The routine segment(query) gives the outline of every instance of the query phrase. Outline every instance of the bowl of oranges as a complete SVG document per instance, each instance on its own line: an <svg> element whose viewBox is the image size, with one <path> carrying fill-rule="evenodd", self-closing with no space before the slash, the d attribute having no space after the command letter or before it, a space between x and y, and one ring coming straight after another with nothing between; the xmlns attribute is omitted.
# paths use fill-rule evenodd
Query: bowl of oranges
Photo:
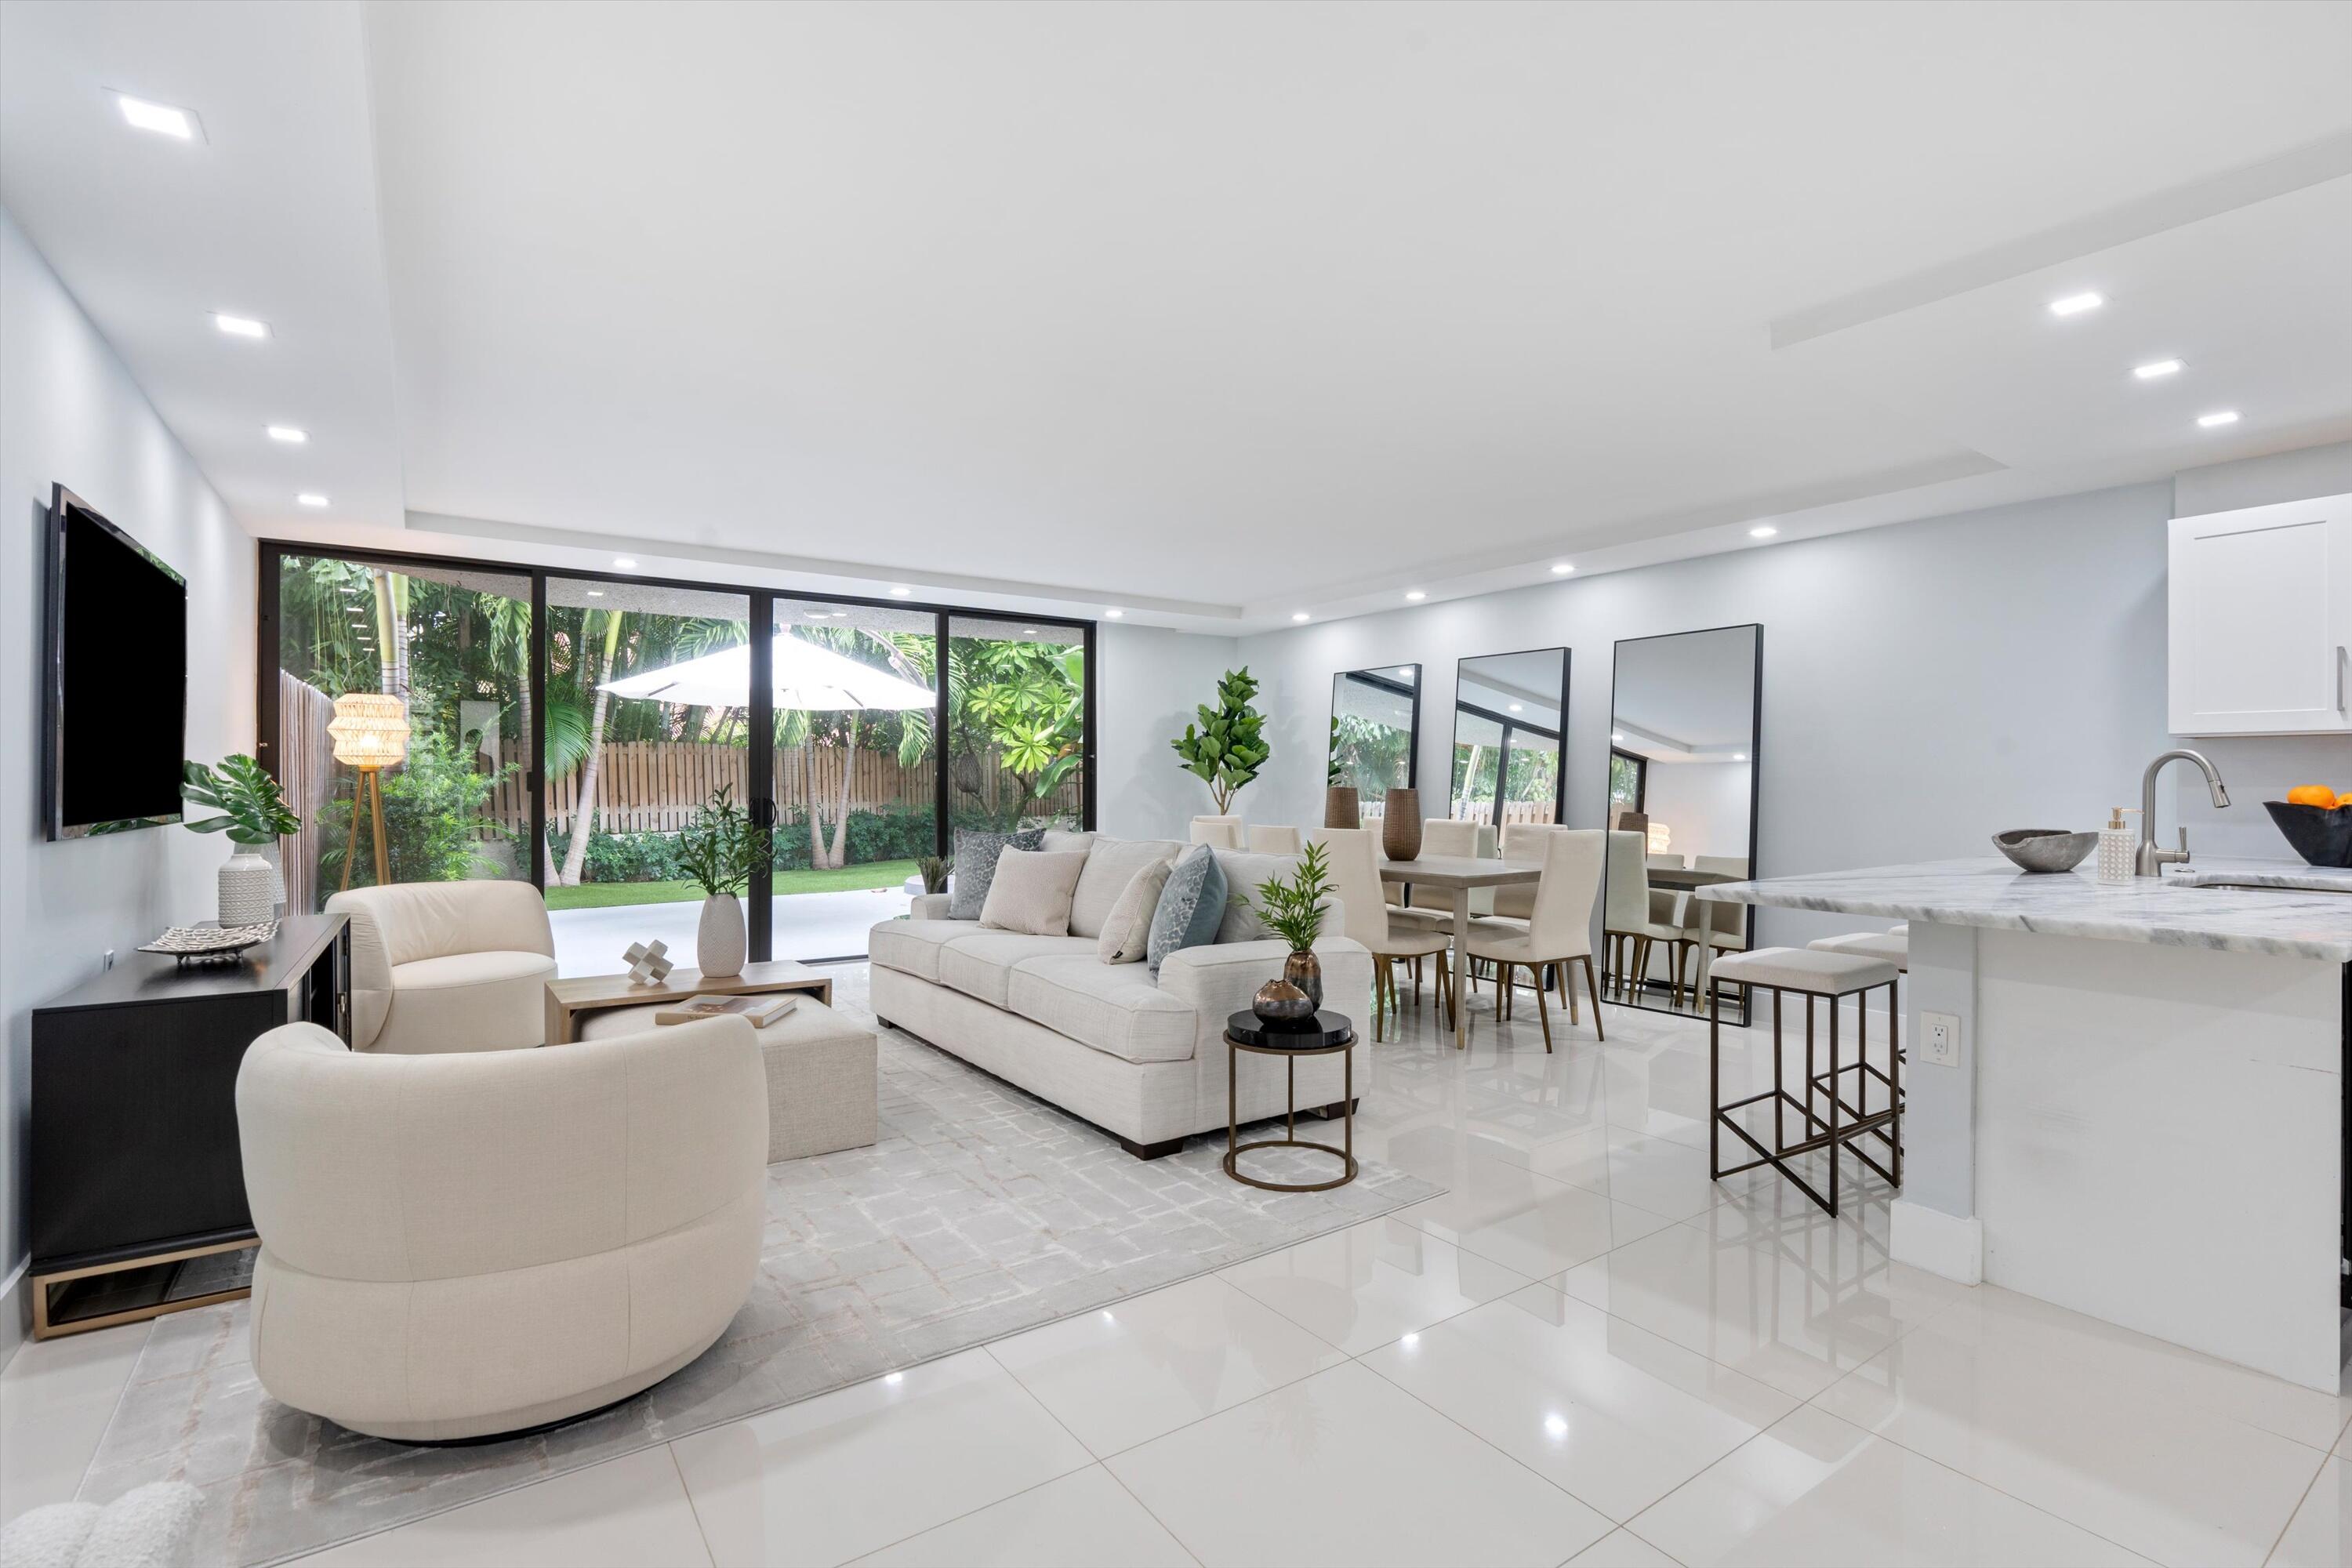
<svg viewBox="0 0 2352 1568"><path fill-rule="evenodd" d="M2290 789L2286 802L2265 802L2266 808L2292 847L2313 866L2331 868L2352 868L2352 790L2340 794L2326 785L2300 785Z"/></svg>

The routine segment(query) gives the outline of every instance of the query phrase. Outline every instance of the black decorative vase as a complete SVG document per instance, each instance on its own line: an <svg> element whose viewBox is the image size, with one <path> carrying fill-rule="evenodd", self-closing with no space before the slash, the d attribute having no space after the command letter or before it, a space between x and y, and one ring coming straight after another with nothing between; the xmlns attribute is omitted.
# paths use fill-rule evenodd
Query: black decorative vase
<svg viewBox="0 0 2352 1568"><path fill-rule="evenodd" d="M1286 980L1277 978L1267 982L1258 989L1253 999L1252 1011L1258 1019L1269 1025L1288 1026L1313 1019L1317 1009L1315 1002L1299 987Z"/></svg>

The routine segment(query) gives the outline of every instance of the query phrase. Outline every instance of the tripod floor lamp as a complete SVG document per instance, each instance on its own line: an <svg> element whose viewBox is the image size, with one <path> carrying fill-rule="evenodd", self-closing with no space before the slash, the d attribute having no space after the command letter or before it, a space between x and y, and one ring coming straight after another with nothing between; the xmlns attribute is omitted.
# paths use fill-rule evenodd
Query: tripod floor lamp
<svg viewBox="0 0 2352 1568"><path fill-rule="evenodd" d="M327 725L335 761L356 770L351 828L346 847L341 886L347 890L351 886L352 863L358 852L360 821L363 803L372 817L375 880L379 887L390 881L380 782L381 769L403 763L411 729L404 699L391 694L355 692L338 697L334 705L335 718Z"/></svg>

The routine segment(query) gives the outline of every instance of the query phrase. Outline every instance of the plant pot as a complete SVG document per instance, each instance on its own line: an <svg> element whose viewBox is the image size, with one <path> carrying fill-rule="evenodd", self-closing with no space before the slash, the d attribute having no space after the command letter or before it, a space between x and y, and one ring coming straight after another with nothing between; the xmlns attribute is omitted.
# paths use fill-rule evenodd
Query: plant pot
<svg viewBox="0 0 2352 1568"><path fill-rule="evenodd" d="M1310 950L1292 951L1286 960L1282 979L1300 991L1309 999L1310 1010L1321 1008L1324 994L1321 967L1317 955Z"/></svg>
<svg viewBox="0 0 2352 1568"><path fill-rule="evenodd" d="M269 862L252 847L242 847L220 867L217 878L217 920L223 928L263 924L274 918L273 875Z"/></svg>
<svg viewBox="0 0 2352 1568"><path fill-rule="evenodd" d="M270 866L271 875L271 895L274 910L281 912L289 900L283 868L283 839L273 839L268 844L257 847L258 852Z"/></svg>
<svg viewBox="0 0 2352 1568"><path fill-rule="evenodd" d="M1357 829L1361 826L1360 802L1358 788L1348 785L1331 785L1327 788L1325 817L1324 825L1327 828Z"/></svg>
<svg viewBox="0 0 2352 1568"><path fill-rule="evenodd" d="M1423 840L1423 824L1416 788L1392 788L1386 793L1382 822L1383 849L1388 858L1393 861L1411 861L1417 858Z"/></svg>
<svg viewBox="0 0 2352 1568"><path fill-rule="evenodd" d="M741 900L730 894L708 897L702 906L697 931L697 963L702 975L712 978L731 978L740 973L746 958L748 941Z"/></svg>

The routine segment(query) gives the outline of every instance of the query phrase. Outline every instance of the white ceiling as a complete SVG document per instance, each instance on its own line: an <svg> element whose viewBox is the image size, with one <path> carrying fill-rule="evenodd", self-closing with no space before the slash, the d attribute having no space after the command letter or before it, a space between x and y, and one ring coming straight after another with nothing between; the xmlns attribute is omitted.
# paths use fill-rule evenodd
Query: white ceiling
<svg viewBox="0 0 2352 1568"><path fill-rule="evenodd" d="M1236 630L1433 598L1727 547L1770 516L1782 539L2071 489L2351 434L2352 6L1351 5L140 5L18 0L0 11L0 195L89 309L237 513L256 531L458 547L859 592L900 583L929 597ZM122 126L107 88L194 109L208 140L170 144ZM223 308L271 321L266 345L220 340L204 316ZM2042 305L2079 287L2107 293L2105 311L2059 322ZM2163 385L2132 384L2131 364L2174 353L2190 368ZM271 447L258 427L282 419L314 431L306 449ZM2242 410L2227 431L2194 426L2209 405ZM334 498L323 518L290 504L298 488Z"/></svg>

